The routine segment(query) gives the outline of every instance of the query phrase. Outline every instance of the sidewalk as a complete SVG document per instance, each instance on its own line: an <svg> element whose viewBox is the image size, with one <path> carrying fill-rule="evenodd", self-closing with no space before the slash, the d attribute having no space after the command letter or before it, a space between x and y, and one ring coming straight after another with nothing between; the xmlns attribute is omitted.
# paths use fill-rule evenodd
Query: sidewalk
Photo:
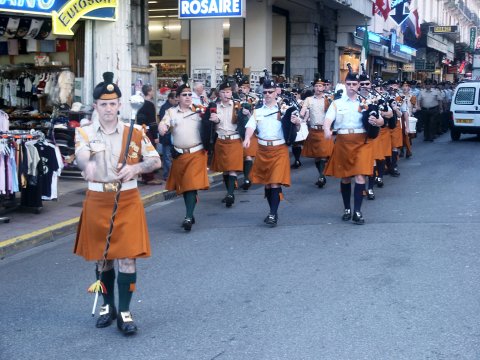
<svg viewBox="0 0 480 360"><path fill-rule="evenodd" d="M28 210L18 209L4 215L10 218L10 223L0 223L0 260L7 256L45 243L54 241L64 236L75 232L81 211L87 185L83 179L70 179L60 178L58 186L59 197L57 201L43 201L43 207L40 213L36 214ZM162 185L146 185L140 184L139 188L145 207L150 205L170 199L176 196L174 191L166 191L164 182ZM209 173L209 179L211 184L222 179L221 173Z"/></svg>

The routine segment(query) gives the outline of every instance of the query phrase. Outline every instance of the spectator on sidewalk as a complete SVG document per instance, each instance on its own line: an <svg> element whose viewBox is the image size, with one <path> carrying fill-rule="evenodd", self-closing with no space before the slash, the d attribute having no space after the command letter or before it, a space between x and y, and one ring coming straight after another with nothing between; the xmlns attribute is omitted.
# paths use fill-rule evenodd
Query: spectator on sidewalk
<svg viewBox="0 0 480 360"><path fill-rule="evenodd" d="M157 143L157 151L162 154L163 172L163 179L167 180L169 175L172 163L172 154L173 146L172 137L171 133L167 133L163 136L159 134L159 138L154 141ZM167 100L162 106L159 112L159 120L163 119L167 110L178 105L178 99L175 91L171 91L168 95Z"/></svg>

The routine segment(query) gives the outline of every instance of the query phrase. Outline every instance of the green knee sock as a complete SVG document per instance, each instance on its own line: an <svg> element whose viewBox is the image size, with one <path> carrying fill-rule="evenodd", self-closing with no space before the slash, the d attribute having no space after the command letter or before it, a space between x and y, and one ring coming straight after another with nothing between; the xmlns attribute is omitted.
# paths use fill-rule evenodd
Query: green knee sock
<svg viewBox="0 0 480 360"><path fill-rule="evenodd" d="M112 267L112 269L106 271L102 273L101 278L101 280L105 287L106 291L106 293L102 293L102 296L104 301L104 305L109 304L110 306L114 306L115 304L114 299L115 277L115 271ZM96 275L97 279L99 279L100 273L97 269L96 271Z"/></svg>
<svg viewBox="0 0 480 360"><path fill-rule="evenodd" d="M320 160L315 162L315 164L319 173L320 176L323 176L323 174L325 166L326 161L323 159Z"/></svg>
<svg viewBox="0 0 480 360"><path fill-rule="evenodd" d="M189 218L193 218L193 214L196 204L196 199L197 191L195 190L193 191L189 191L184 193L183 195L185 203L186 209L186 217Z"/></svg>
<svg viewBox="0 0 480 360"><path fill-rule="evenodd" d="M228 174L224 174L223 177L223 181L225 186L228 192L228 188L229 176Z"/></svg>
<svg viewBox="0 0 480 360"><path fill-rule="evenodd" d="M235 176L231 176L230 174L228 181L227 191L229 195L233 195L234 193L235 185L235 181L236 183L237 177Z"/></svg>
<svg viewBox="0 0 480 360"><path fill-rule="evenodd" d="M253 161L251 160L244 160L244 175L245 179L250 179L249 176L253 165Z"/></svg>
<svg viewBox="0 0 480 360"><path fill-rule="evenodd" d="M124 312L129 311L130 302L134 291L135 291L136 277L136 273L126 273L118 272L118 280L117 278L119 297L119 301L118 312Z"/></svg>

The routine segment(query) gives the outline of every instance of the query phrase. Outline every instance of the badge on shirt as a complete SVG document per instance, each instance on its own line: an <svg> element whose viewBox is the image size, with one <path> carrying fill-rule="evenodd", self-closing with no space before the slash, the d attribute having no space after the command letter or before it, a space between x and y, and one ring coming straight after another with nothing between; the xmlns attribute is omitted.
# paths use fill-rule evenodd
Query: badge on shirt
<svg viewBox="0 0 480 360"><path fill-rule="evenodd" d="M129 150L129 154L128 157L134 159L138 158L138 153L140 148L138 147L134 141L131 141L130 146L129 144L129 149L133 150L130 152Z"/></svg>

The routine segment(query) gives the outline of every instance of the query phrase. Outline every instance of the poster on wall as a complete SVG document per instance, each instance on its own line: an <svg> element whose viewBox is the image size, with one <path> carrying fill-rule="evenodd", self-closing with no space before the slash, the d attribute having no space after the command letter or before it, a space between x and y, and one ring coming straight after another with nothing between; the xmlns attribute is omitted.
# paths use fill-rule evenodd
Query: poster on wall
<svg viewBox="0 0 480 360"><path fill-rule="evenodd" d="M201 69L194 69L192 74L192 78L193 82L199 82L203 83L206 88L210 88L211 86L212 77L212 73L211 69L206 69L199 68Z"/></svg>

